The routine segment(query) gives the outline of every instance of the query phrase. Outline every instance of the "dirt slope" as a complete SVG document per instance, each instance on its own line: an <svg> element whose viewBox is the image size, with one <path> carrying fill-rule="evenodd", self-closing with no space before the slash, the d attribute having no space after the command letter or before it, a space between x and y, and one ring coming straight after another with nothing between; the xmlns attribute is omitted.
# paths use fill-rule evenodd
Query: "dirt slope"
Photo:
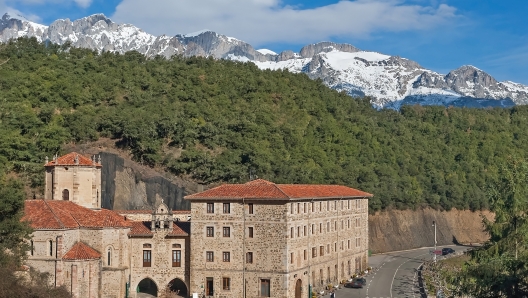
<svg viewBox="0 0 528 298"><path fill-rule="evenodd" d="M380 212L374 215L369 216L369 245L372 253L377 253L409 249L414 248L432 246L434 245L434 232L433 221L436 221L437 227L437 244L440 245L459 243L465 244L474 243L481 243L487 240L487 234L483 231L482 216L485 216L490 219L494 217L489 211L475 212L464 210L439 211L428 208L421 210L395 210Z"/></svg>

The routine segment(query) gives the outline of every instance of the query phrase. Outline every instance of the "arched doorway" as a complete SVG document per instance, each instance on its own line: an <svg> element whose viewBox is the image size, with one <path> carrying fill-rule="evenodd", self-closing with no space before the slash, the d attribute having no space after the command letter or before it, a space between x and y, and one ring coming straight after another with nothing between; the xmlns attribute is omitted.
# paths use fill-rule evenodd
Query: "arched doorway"
<svg viewBox="0 0 528 298"><path fill-rule="evenodd" d="M298 279L296 283L295 290L295 298L302 298L302 283L301 279Z"/></svg>
<svg viewBox="0 0 528 298"><path fill-rule="evenodd" d="M146 279L141 280L137 287L137 291L138 293L137 297L145 298L150 297L157 297L158 291L157 285L156 285L154 281L149 278L144 278Z"/></svg>
<svg viewBox="0 0 528 298"><path fill-rule="evenodd" d="M170 297L187 297L188 295L187 287L185 283L180 279L178 278L174 278L176 279L171 280L167 286L167 292L168 290L167 296Z"/></svg>

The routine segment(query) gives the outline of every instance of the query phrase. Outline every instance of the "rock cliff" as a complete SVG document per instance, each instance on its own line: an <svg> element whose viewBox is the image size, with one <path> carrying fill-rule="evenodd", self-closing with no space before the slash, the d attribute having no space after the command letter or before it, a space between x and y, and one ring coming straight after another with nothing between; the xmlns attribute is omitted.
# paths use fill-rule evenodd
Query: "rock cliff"
<svg viewBox="0 0 528 298"><path fill-rule="evenodd" d="M480 243L485 242L488 238L487 234L483 231L482 216L486 216L489 220L493 218L493 214L488 211L478 212L472 212L468 210L460 210L442 211L430 209L424 209L422 210L394 210L382 212L369 216L369 248L372 253L378 253L416 248L421 247L430 247L434 246L434 230L433 221L436 221L437 229L437 245Z"/></svg>

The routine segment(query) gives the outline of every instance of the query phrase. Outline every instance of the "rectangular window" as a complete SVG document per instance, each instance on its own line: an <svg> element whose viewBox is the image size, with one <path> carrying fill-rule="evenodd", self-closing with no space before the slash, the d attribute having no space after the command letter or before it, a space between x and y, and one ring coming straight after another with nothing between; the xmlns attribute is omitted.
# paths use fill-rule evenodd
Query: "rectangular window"
<svg viewBox="0 0 528 298"><path fill-rule="evenodd" d="M223 290L230 290L230 278L224 277L223 278Z"/></svg>
<svg viewBox="0 0 528 298"><path fill-rule="evenodd" d="M206 261L209 262L214 262L214 252L211 251L207 251L206 254Z"/></svg>
<svg viewBox="0 0 528 298"><path fill-rule="evenodd" d="M246 255L246 263L251 263L249 264L253 263L253 252L247 252Z"/></svg>
<svg viewBox="0 0 528 298"><path fill-rule="evenodd" d="M322 202L319 202L319 211L322 211Z"/></svg>
<svg viewBox="0 0 528 298"><path fill-rule="evenodd" d="M348 240L348 249L350 249L350 240Z"/></svg>
<svg viewBox="0 0 528 298"><path fill-rule="evenodd" d="M290 205L291 208L290 213L293 214L294 214L294 203L291 203L291 207Z"/></svg>
<svg viewBox="0 0 528 298"><path fill-rule="evenodd" d="M345 229L344 228L344 223L342 219L341 224L341 230Z"/></svg>
<svg viewBox="0 0 528 298"><path fill-rule="evenodd" d="M334 209L332 210L337 210L337 201L334 201Z"/></svg>
<svg viewBox="0 0 528 298"><path fill-rule="evenodd" d="M223 203L223 213L225 214L229 214L230 212L230 203Z"/></svg>
<svg viewBox="0 0 528 298"><path fill-rule="evenodd" d="M327 203L326 210L329 211L330 209L330 201L327 201Z"/></svg>
<svg viewBox="0 0 528 298"><path fill-rule="evenodd" d="M223 252L223 262L230 262L230 252Z"/></svg>
<svg viewBox="0 0 528 298"><path fill-rule="evenodd" d="M334 221L334 231L337 231L337 221Z"/></svg>
<svg viewBox="0 0 528 298"><path fill-rule="evenodd" d="M253 227L248 227L248 238L253 238Z"/></svg>
<svg viewBox="0 0 528 298"><path fill-rule="evenodd" d="M293 240L294 236L294 229L295 228L291 227L291 234L290 236Z"/></svg>
<svg viewBox="0 0 528 298"><path fill-rule="evenodd" d="M303 253L304 260L307 260L307 250L304 250Z"/></svg>
<svg viewBox="0 0 528 298"><path fill-rule="evenodd" d="M254 212L253 203L249 203L248 206L248 213L250 214L254 214Z"/></svg>
<svg viewBox="0 0 528 298"><path fill-rule="evenodd" d="M207 213L214 213L214 203L207 203Z"/></svg>
<svg viewBox="0 0 528 298"><path fill-rule="evenodd" d="M358 238L360 237L356 238L356 247L359 247L360 245L360 238Z"/></svg>
<svg viewBox="0 0 528 298"><path fill-rule="evenodd" d="M307 234L307 228L305 225L303 228L303 235L306 236Z"/></svg>
<svg viewBox="0 0 528 298"><path fill-rule="evenodd" d="M143 250L143 267L151 267L151 250Z"/></svg>
<svg viewBox="0 0 528 298"><path fill-rule="evenodd" d="M260 291L261 297L271 297L270 292L270 280L268 279L261 279L260 282L261 283L260 287Z"/></svg>
<svg viewBox="0 0 528 298"><path fill-rule="evenodd" d="M350 219L348 219L347 228L350 229Z"/></svg>
<svg viewBox="0 0 528 298"><path fill-rule="evenodd" d="M172 267L181 267L181 250L173 250L172 253Z"/></svg>
<svg viewBox="0 0 528 298"><path fill-rule="evenodd" d="M322 233L322 223L320 223L319 229L319 233Z"/></svg>
<svg viewBox="0 0 528 298"><path fill-rule="evenodd" d="M303 203L303 212L306 213L307 213L306 203Z"/></svg>
<svg viewBox="0 0 528 298"><path fill-rule="evenodd" d="M341 241L341 245L340 249L343 250L344 248L344 241Z"/></svg>
<svg viewBox="0 0 528 298"><path fill-rule="evenodd" d="M312 201L311 206L311 212L314 212L314 204Z"/></svg>
<svg viewBox="0 0 528 298"><path fill-rule="evenodd" d="M302 236L300 234L300 227L297 227L297 237L298 237Z"/></svg>
<svg viewBox="0 0 528 298"><path fill-rule="evenodd" d="M312 258L318 257L317 256L317 251L316 247L313 247L312 250Z"/></svg>
<svg viewBox="0 0 528 298"><path fill-rule="evenodd" d="M327 253L330 253L330 244L327 244L327 251L326 249Z"/></svg>
<svg viewBox="0 0 528 298"><path fill-rule="evenodd" d="M214 227L206 227L206 233L207 237L214 237Z"/></svg>
<svg viewBox="0 0 528 298"><path fill-rule="evenodd" d="M327 222L327 232L330 232L330 222Z"/></svg>
<svg viewBox="0 0 528 298"><path fill-rule="evenodd" d="M297 213L300 213L300 203L297 203Z"/></svg>
<svg viewBox="0 0 528 298"><path fill-rule="evenodd" d="M294 262L294 253L290 253L290 263L293 264Z"/></svg>
<svg viewBox="0 0 528 298"><path fill-rule="evenodd" d="M320 246L320 250L319 254L320 256L324 256L324 246Z"/></svg>
<svg viewBox="0 0 528 298"><path fill-rule="evenodd" d="M334 252L337 252L337 242L335 242L334 245Z"/></svg>
<svg viewBox="0 0 528 298"><path fill-rule="evenodd" d="M223 237L230 237L230 227L223 227Z"/></svg>
<svg viewBox="0 0 528 298"><path fill-rule="evenodd" d="M342 211L343 207L344 202L342 200L341 202L341 209Z"/></svg>
<svg viewBox="0 0 528 298"><path fill-rule="evenodd" d="M348 208L349 210L350 208L350 200L351 199L347 200Z"/></svg>
<svg viewBox="0 0 528 298"><path fill-rule="evenodd" d="M312 224L311 230L311 234L314 234L315 232L315 224Z"/></svg>

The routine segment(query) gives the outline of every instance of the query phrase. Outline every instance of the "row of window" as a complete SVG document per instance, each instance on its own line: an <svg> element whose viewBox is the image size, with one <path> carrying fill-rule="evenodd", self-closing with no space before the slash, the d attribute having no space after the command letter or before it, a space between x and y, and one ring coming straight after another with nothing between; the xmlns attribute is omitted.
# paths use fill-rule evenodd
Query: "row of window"
<svg viewBox="0 0 528 298"><path fill-rule="evenodd" d="M271 297L271 286L270 279L260 279L260 288L259 297ZM213 296L215 295L214 284L214 279L211 277L207 277L206 280L205 292L206 296ZM222 290L227 291L231 290L231 278L229 277L222 277Z"/></svg>
<svg viewBox="0 0 528 298"><path fill-rule="evenodd" d="M231 237L231 228L229 227L222 227L222 236L225 237ZM207 227L206 228L206 236L209 237L213 237L215 236L214 231L214 227L209 226ZM253 238L254 234L254 228L252 227L248 227L247 232L248 239L249 238Z"/></svg>
<svg viewBox="0 0 528 298"><path fill-rule="evenodd" d="M181 250L173 248L181 248L181 244L172 244L173 249L171 253L171 259L172 267L181 267L181 256L182 258ZM151 267L152 265L152 245L148 243L144 243L146 244L143 244L143 267Z"/></svg>
<svg viewBox="0 0 528 298"><path fill-rule="evenodd" d="M297 226L295 230L294 226L290 228L290 238L300 237L308 235L307 230L307 225L303 226ZM319 223L318 228L318 233L322 233L324 232L328 233L332 231L337 231L338 227L338 221L334 221L333 230L331 225L329 221L326 224L325 230L323 230L323 223ZM361 226L360 218L355 218L352 222L356 228L362 227ZM317 232L317 228L316 224L311 224L311 233L312 235ZM351 221L349 218L346 222L346 229L351 229ZM345 230L345 221L341 219L341 230Z"/></svg>
<svg viewBox="0 0 528 298"><path fill-rule="evenodd" d="M215 260L214 252L212 251L206 251L206 261L209 262L214 262ZM254 259L253 254L253 252L246 252L246 263L251 264L252 264ZM230 252L222 252L222 262L230 262L231 260L230 256Z"/></svg>
<svg viewBox="0 0 528 298"><path fill-rule="evenodd" d="M319 246L319 256L323 256L332 252L329 250L331 249L330 244L326 244L326 250L324 245ZM312 258L316 258L318 255L318 251L317 247L312 247ZM291 251L290 256L290 263L293 264L295 259L295 253ZM359 237L356 239L355 248L360 247L361 243L361 241ZM307 250L303 250L303 260L307 260ZM347 240L347 249L351 249L351 240ZM341 241L340 249L343 250L345 249L344 241ZM334 243L334 247L333 252L337 252L337 243L338 242Z"/></svg>
<svg viewBox="0 0 528 298"><path fill-rule="evenodd" d="M48 246L47 253L46 255L51 256L53 256L54 249L54 245L52 240L48 240L47 242ZM31 240L30 243L30 252L31 256L34 256L35 254L35 249L33 240Z"/></svg>
<svg viewBox="0 0 528 298"><path fill-rule="evenodd" d="M324 205L322 201L317 202L291 203L290 208L290 214L297 214L311 212L316 212L337 210L338 206L338 202L340 202L340 210L350 210L355 203L355 209L360 209L365 206L362 199L350 199L346 200L341 200L327 201Z"/></svg>

